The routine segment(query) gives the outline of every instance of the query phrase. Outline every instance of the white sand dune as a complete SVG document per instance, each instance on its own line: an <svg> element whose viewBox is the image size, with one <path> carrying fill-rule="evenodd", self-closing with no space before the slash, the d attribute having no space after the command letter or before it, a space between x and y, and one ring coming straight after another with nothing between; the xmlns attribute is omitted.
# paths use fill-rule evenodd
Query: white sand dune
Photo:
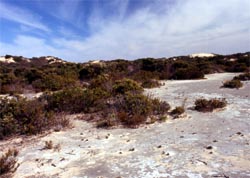
<svg viewBox="0 0 250 178"><path fill-rule="evenodd" d="M192 54L189 56L193 58L198 57L214 57L215 55L216 54L208 53L194 53L196 54Z"/></svg>
<svg viewBox="0 0 250 178"><path fill-rule="evenodd" d="M14 59L12 57L8 58L6 58L3 56L0 57L0 62L11 63L15 63Z"/></svg>

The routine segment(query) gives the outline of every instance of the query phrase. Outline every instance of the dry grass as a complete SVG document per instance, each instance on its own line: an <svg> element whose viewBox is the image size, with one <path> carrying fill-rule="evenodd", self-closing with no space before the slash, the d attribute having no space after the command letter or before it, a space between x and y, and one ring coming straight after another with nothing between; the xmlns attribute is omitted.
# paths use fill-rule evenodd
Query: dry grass
<svg viewBox="0 0 250 178"><path fill-rule="evenodd" d="M17 161L16 158L18 154L18 151L15 149L10 149L0 157L0 175L3 175L8 173L13 172L15 171L17 167L16 166Z"/></svg>
<svg viewBox="0 0 250 178"><path fill-rule="evenodd" d="M211 112L215 109L220 108L224 108L227 104L226 100L224 98L222 99L213 99L209 100L205 99L197 99L195 102L195 110L202 112Z"/></svg>

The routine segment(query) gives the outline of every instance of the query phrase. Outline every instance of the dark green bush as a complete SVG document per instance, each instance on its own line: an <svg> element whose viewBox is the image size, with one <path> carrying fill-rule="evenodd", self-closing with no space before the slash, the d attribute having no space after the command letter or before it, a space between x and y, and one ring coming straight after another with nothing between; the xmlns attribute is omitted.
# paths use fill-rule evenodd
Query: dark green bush
<svg viewBox="0 0 250 178"><path fill-rule="evenodd" d="M0 139L4 139L6 137L13 135L18 135L23 134L27 135L40 133L43 131L53 128L59 129L69 126L69 120L63 116L66 114L57 113L56 115L52 112L47 112L46 110L45 103L36 99L37 100L28 100L21 98L7 99L5 98L0 100Z"/></svg>
<svg viewBox="0 0 250 178"><path fill-rule="evenodd" d="M39 70L35 69L30 69L32 70L26 71L24 78L25 77L29 84L30 84L34 81L41 79L42 79L45 74Z"/></svg>
<svg viewBox="0 0 250 178"><path fill-rule="evenodd" d="M125 94L120 96L114 100L113 105L114 110L118 112L114 113L116 114L115 118L123 125L127 127L136 127L141 124L145 123L146 119L149 114L151 114L152 108L152 104L151 100L147 97L141 94L128 92ZM105 112L109 112L111 111L107 111Z"/></svg>
<svg viewBox="0 0 250 178"><path fill-rule="evenodd" d="M39 89L43 91L47 90L50 91L54 91L62 89L66 85L65 81L63 77L58 75L47 75L45 76L41 79L36 80L32 82L32 86L37 89Z"/></svg>
<svg viewBox="0 0 250 178"><path fill-rule="evenodd" d="M159 101L158 99L152 99L144 95L136 93L126 93L125 96L124 96L115 103L116 109L118 110L117 117L122 124L128 127L137 127L137 126L146 122L148 116L153 115L162 115L166 113L170 108L169 104L166 102Z"/></svg>
<svg viewBox="0 0 250 178"><path fill-rule="evenodd" d="M205 99L197 99L195 102L195 110L202 112L211 112L215 109L220 108L224 108L227 104L226 100L224 98L222 99L213 99L209 100Z"/></svg>
<svg viewBox="0 0 250 178"><path fill-rule="evenodd" d="M128 93L125 95L123 109L125 111L130 115L136 115L134 114L146 116L150 114L151 114L152 110L152 102L149 97L146 96L142 94Z"/></svg>
<svg viewBox="0 0 250 178"><path fill-rule="evenodd" d="M90 87L88 88L101 88L103 90L111 93L112 91L112 85L113 85L111 77L107 74L102 74L104 75L100 75L90 81Z"/></svg>
<svg viewBox="0 0 250 178"><path fill-rule="evenodd" d="M3 138L7 136L18 134L34 134L39 133L44 130L50 127L50 122L52 122L53 118L53 114L45 112L45 105L41 102L37 100L30 100L30 101L22 98L12 99L10 100L5 98L0 101L0 138Z"/></svg>
<svg viewBox="0 0 250 178"><path fill-rule="evenodd" d="M243 83L239 80L238 80L232 79L234 80L227 81L223 83L223 87L226 88L237 88L238 89L242 87L243 85Z"/></svg>
<svg viewBox="0 0 250 178"><path fill-rule="evenodd" d="M180 80L187 79L199 79L204 78L204 74L198 69L200 68L194 67L191 67L187 68L183 68L177 69L174 73L172 77L172 79Z"/></svg>
<svg viewBox="0 0 250 178"><path fill-rule="evenodd" d="M241 74L237 76L234 77L233 80L237 80L244 81L250 80L250 74L248 71L247 73Z"/></svg>
<svg viewBox="0 0 250 178"><path fill-rule="evenodd" d="M103 108L100 107L104 107L105 103L103 99L109 95L108 93L100 88L90 89L73 88L69 88L69 89L62 90L54 93L50 95L46 95L45 94L44 99L45 97L48 103L48 107L47 105L48 110L51 110L59 112L79 113L82 112L91 112L91 109L99 110Z"/></svg>
<svg viewBox="0 0 250 178"><path fill-rule="evenodd" d="M124 79L115 81L115 84L113 86L113 90L115 94L124 94L129 91L133 91L142 92L143 90L143 89L137 82L130 79L126 79L126 78Z"/></svg>
<svg viewBox="0 0 250 178"><path fill-rule="evenodd" d="M84 80L88 80L96 77L104 72L104 67L102 65L98 64L92 64L90 65L84 66L79 72L79 79Z"/></svg>

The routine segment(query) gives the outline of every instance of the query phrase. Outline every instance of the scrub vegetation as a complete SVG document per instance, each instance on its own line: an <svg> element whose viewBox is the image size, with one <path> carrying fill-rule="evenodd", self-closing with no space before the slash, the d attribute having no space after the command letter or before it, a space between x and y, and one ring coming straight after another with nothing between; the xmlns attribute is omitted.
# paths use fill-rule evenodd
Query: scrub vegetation
<svg viewBox="0 0 250 178"><path fill-rule="evenodd" d="M153 116L159 121L169 113L170 107L168 103L143 95L143 88L150 88L160 86L159 80L164 80L203 79L205 74L217 72L247 72L237 77L233 81L237 83L236 88L240 87L238 80L245 80L249 79L249 53L239 54L225 56L219 55L207 58L192 58L188 56L183 56L166 59L143 58L132 61L120 59L109 61L103 61L83 63L75 63L63 62L57 58L57 62L49 63L46 57L32 58L29 63L21 56L5 56L14 58L15 63L7 63L1 62L0 69L0 94L7 94L7 97L0 97L0 139L4 139L14 135L28 135L41 133L46 130L53 129L58 130L71 124L65 115L79 113L90 114L98 127L108 127L121 126L133 128L145 123L147 119ZM216 108L224 107L226 103L224 100L206 100L202 99L196 101L195 108L199 111L206 112L211 111ZM38 98L26 99L18 95L25 93L36 93L43 92L43 95ZM179 115L183 113L184 107L176 107L170 114L175 115ZM232 58L238 59L233 61L229 61Z"/></svg>

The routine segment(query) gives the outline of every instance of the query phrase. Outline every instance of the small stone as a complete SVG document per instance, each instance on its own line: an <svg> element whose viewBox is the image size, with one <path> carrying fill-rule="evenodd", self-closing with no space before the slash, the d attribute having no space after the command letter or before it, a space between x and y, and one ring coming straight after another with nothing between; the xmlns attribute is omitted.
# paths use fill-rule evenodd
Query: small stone
<svg viewBox="0 0 250 178"><path fill-rule="evenodd" d="M128 150L130 151L134 151L136 149L132 148L130 149Z"/></svg>
<svg viewBox="0 0 250 178"><path fill-rule="evenodd" d="M210 149L209 150L213 148L212 146L207 146L206 149Z"/></svg>
<svg viewBox="0 0 250 178"><path fill-rule="evenodd" d="M160 145L158 146L157 147L157 148L161 148L163 146Z"/></svg>
<svg viewBox="0 0 250 178"><path fill-rule="evenodd" d="M180 138L184 138L184 136L180 136Z"/></svg>
<svg viewBox="0 0 250 178"><path fill-rule="evenodd" d="M214 143L219 141L217 141L217 140L213 140Z"/></svg>

